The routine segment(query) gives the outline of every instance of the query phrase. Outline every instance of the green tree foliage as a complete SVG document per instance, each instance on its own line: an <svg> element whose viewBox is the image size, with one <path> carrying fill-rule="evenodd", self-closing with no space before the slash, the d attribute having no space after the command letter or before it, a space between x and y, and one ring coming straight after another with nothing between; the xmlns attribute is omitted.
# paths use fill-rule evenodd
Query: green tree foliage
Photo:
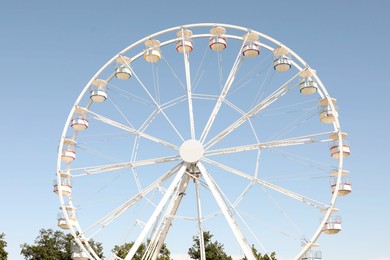
<svg viewBox="0 0 390 260"><path fill-rule="evenodd" d="M134 244L134 242L129 242L131 243L126 243L122 245L116 245L112 251L114 253L119 257L124 259ZM157 258L157 260L170 260L170 252L166 246L166 244L164 243ZM135 260L141 260L146 251L146 244L144 243L139 246L139 247L134 256L132 259Z"/></svg>
<svg viewBox="0 0 390 260"><path fill-rule="evenodd" d="M211 240L213 236L209 231L205 231L203 234L204 239L205 251L206 259L209 260L232 260L232 257L227 255L224 251L224 247L223 244L219 243L218 241L214 241L214 242ZM200 241L199 236L194 236L193 239L194 242L192 247L188 249L188 253L191 258L196 260L201 259L200 254Z"/></svg>
<svg viewBox="0 0 390 260"><path fill-rule="evenodd" d="M252 247L252 251L254 255L256 260L277 260L275 252L273 252L269 255L266 255L262 256L257 250L254 246L253 244ZM247 257L245 257L240 260L247 260Z"/></svg>
<svg viewBox="0 0 390 260"><path fill-rule="evenodd" d="M134 242L130 242L132 243L126 243L122 245L116 245L111 251L117 255L119 257L124 259L134 244ZM138 260L142 259L142 255L144 254L145 250L145 245L143 244L141 244L133 258L133 260Z"/></svg>
<svg viewBox="0 0 390 260"><path fill-rule="evenodd" d="M59 260L72 260L72 245L76 245L73 236L70 234L65 234L60 231L54 231L51 229L41 229L38 236L35 240L33 246L26 243L21 245L21 255L23 255L25 259L30 260L50 260L54 259ZM88 242L91 246L100 257L103 257L103 249L101 243L97 243L92 240Z"/></svg>
<svg viewBox="0 0 390 260"><path fill-rule="evenodd" d="M102 243L98 242L96 242L92 239L90 239L89 242L89 244L95 252L100 258L104 258L103 249Z"/></svg>
<svg viewBox="0 0 390 260"><path fill-rule="evenodd" d="M5 235L4 233L0 233L0 260L7 260L8 254L8 253L5 248L7 247L7 242L5 240Z"/></svg>
<svg viewBox="0 0 390 260"><path fill-rule="evenodd" d="M160 260L168 260L172 259L170 257L170 250L167 248L165 242L160 250L160 253L157 259Z"/></svg>

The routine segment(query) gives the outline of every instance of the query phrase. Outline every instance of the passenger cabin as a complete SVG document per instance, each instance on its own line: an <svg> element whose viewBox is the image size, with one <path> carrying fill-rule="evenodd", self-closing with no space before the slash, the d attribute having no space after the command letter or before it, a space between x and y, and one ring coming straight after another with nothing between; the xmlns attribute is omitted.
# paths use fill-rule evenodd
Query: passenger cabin
<svg viewBox="0 0 390 260"><path fill-rule="evenodd" d="M339 137L338 133L334 133L329 136L329 137L334 140L331 145L330 149L331 153L331 156L338 159L340 158L341 153L343 153L343 158L344 158L350 155L350 147L347 140L344 139L348 136L347 133L341 133L341 137L343 140L342 144L342 148L339 147L341 147L339 143Z"/></svg>
<svg viewBox="0 0 390 260"><path fill-rule="evenodd" d="M132 76L130 68L129 68L125 65L119 65L115 70L115 77L121 80L126 80L130 78Z"/></svg>
<svg viewBox="0 0 390 260"><path fill-rule="evenodd" d="M131 59L128 57L124 56L120 56L116 58L116 60L117 64L115 68L115 77L121 80L125 80L129 79L132 75L130 67L131 63Z"/></svg>
<svg viewBox="0 0 390 260"><path fill-rule="evenodd" d="M176 50L180 53L189 53L193 50L193 46L192 41L190 38L192 35L192 31L191 31L187 29L183 29L176 32L177 37L181 39L176 42Z"/></svg>
<svg viewBox="0 0 390 260"><path fill-rule="evenodd" d="M77 245L73 245L72 248L72 256L71 254L72 260L88 260L89 258L87 253L81 250L81 248Z"/></svg>
<svg viewBox="0 0 390 260"><path fill-rule="evenodd" d="M88 128L87 109L80 107L78 107L75 109L74 116L71 121L71 123L70 123L72 128L77 131L82 131L87 129Z"/></svg>
<svg viewBox="0 0 390 260"><path fill-rule="evenodd" d="M57 182L57 180L54 180L53 185L53 192L57 194L59 194L59 189L61 189L63 195L70 196L72 192L72 188L71 179L68 177L60 177L60 183Z"/></svg>
<svg viewBox="0 0 390 260"><path fill-rule="evenodd" d="M149 39L145 41L145 45L147 48L148 49L144 50L144 58L146 62L153 63L158 62L161 58L160 43L158 40L154 39Z"/></svg>
<svg viewBox="0 0 390 260"><path fill-rule="evenodd" d="M335 115L330 106L329 103L328 99L326 97L322 99L319 104L320 104L320 121L323 123L329 124L334 122L335 120ZM336 99L332 98L330 98L331 101L334 106L336 103Z"/></svg>
<svg viewBox="0 0 390 260"><path fill-rule="evenodd" d="M327 221L324 225L322 229L322 232L326 234L336 234L340 232L341 230L341 217L339 216L330 216Z"/></svg>
<svg viewBox="0 0 390 260"><path fill-rule="evenodd" d="M73 252L71 258L72 256L72 260L89 260L89 258L87 254L88 253L82 252Z"/></svg>
<svg viewBox="0 0 390 260"><path fill-rule="evenodd" d="M211 37L209 41L209 45L210 49L214 50L215 51L220 51L224 50L227 46L226 38L220 37Z"/></svg>
<svg viewBox="0 0 390 260"><path fill-rule="evenodd" d="M90 94L90 99L94 102L99 103L104 101L107 99L107 95L105 87L107 83L105 80L100 79L96 79L92 82Z"/></svg>
<svg viewBox="0 0 390 260"><path fill-rule="evenodd" d="M259 39L259 35L253 32L250 32L243 36L243 39L246 43L243 48L242 55L248 58L253 58L259 55L260 53L260 46L255 42Z"/></svg>
<svg viewBox="0 0 390 260"><path fill-rule="evenodd" d="M309 250L311 251L306 252L301 259L302 260L321 260L322 258L322 252L320 251L313 251Z"/></svg>
<svg viewBox="0 0 390 260"><path fill-rule="evenodd" d="M63 229L67 230L69 229L76 224L77 220L75 210L76 209L72 206L65 206L65 210L66 210L69 221L69 224L66 220L64 213L59 213L57 219L58 222L58 226Z"/></svg>
<svg viewBox="0 0 390 260"><path fill-rule="evenodd" d="M254 43L247 43L243 48L242 55L248 58L253 58L259 55L260 53L260 46Z"/></svg>
<svg viewBox="0 0 390 260"><path fill-rule="evenodd" d="M69 163L74 160L76 159L75 144L76 144L74 140L70 139L65 139L63 143L63 148L61 156L61 160L67 163Z"/></svg>
<svg viewBox="0 0 390 260"><path fill-rule="evenodd" d="M344 140L342 145L342 147L338 141L334 141L331 145L330 150L331 157L338 159L340 159L342 154L343 158L345 158L349 156L350 154L350 146Z"/></svg>
<svg viewBox="0 0 390 260"><path fill-rule="evenodd" d="M288 56L284 55L280 56L278 56L274 57L273 66L275 71L282 72L284 72L290 69L291 67L291 60Z"/></svg>
<svg viewBox="0 0 390 260"><path fill-rule="evenodd" d="M315 73L315 71L308 68L306 68L300 72L300 84L299 82L300 88L300 93L307 95L313 94L318 91L318 85L313 78L313 73Z"/></svg>
<svg viewBox="0 0 390 260"><path fill-rule="evenodd" d="M58 227L62 228L60 229L69 230L70 228L70 227L66 221L65 217L63 213L59 213L57 219L57 223Z"/></svg>
<svg viewBox="0 0 390 260"><path fill-rule="evenodd" d="M346 180L342 180L342 181L339 185L339 187L337 195L340 196L345 196L351 193L352 191L352 186L350 182ZM335 183L331 185L332 189L332 195L335 192L337 183Z"/></svg>
<svg viewBox="0 0 390 260"><path fill-rule="evenodd" d="M274 56L273 67L274 65L274 70L280 72L284 72L290 69L292 64L291 60L289 56L288 50L282 46L278 46L280 47L275 48L273 52Z"/></svg>
<svg viewBox="0 0 390 260"><path fill-rule="evenodd" d="M304 77L306 78L301 78L300 85L299 83L300 89L300 93L307 95L314 94L318 89L318 84L311 78L313 77Z"/></svg>
<svg viewBox="0 0 390 260"><path fill-rule="evenodd" d="M215 26L210 30L210 34L212 35L209 40L209 48L215 51L220 51L224 50L227 46L227 42L225 37L221 36L224 35L226 33L226 29L220 26Z"/></svg>

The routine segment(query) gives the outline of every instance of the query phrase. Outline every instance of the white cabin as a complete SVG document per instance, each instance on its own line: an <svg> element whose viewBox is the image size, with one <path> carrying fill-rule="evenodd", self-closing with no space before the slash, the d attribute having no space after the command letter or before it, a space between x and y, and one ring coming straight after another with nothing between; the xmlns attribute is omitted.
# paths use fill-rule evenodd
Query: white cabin
<svg viewBox="0 0 390 260"><path fill-rule="evenodd" d="M77 245L73 245L72 248L72 256L71 256L73 260L88 260L89 258L87 253L81 250L81 248Z"/></svg>
<svg viewBox="0 0 390 260"><path fill-rule="evenodd" d="M76 107L74 114L74 116L71 121L71 123L70 123L72 128L77 131L82 131L87 129L88 127L87 112L89 111L85 108L81 107Z"/></svg>
<svg viewBox="0 0 390 260"><path fill-rule="evenodd" d="M193 49L193 45L191 40L187 39L183 39L176 42L176 50L180 53L190 53Z"/></svg>
<svg viewBox="0 0 390 260"><path fill-rule="evenodd" d="M125 80L129 79L132 75L130 68L126 65L123 65L116 67L115 72L115 77L121 80Z"/></svg>
<svg viewBox="0 0 390 260"><path fill-rule="evenodd" d="M321 260L322 258L322 252L320 251L309 251L304 254L304 256L300 259L303 260Z"/></svg>
<svg viewBox="0 0 390 260"><path fill-rule="evenodd" d="M63 148L61 156L61 160L67 163L69 163L72 161L76 159L75 145L75 141L71 139L65 139L63 144Z"/></svg>
<svg viewBox="0 0 390 260"><path fill-rule="evenodd" d="M326 234L336 234L340 232L342 228L341 227L341 217L339 216L330 216L327 221L324 225L322 229L322 232Z"/></svg>
<svg viewBox="0 0 390 260"><path fill-rule="evenodd" d="M259 55L260 53L260 46L254 43L247 43L243 48L242 54L246 57L249 58L253 58Z"/></svg>
<svg viewBox="0 0 390 260"><path fill-rule="evenodd" d="M90 91L90 99L94 102L99 103L105 101L107 98L107 94L105 90L103 89L94 89Z"/></svg>
<svg viewBox="0 0 390 260"><path fill-rule="evenodd" d="M63 213L59 213L57 219L57 223L58 227L62 228L60 229L69 230L70 228L70 227L66 221L65 216L64 217Z"/></svg>
<svg viewBox="0 0 390 260"><path fill-rule="evenodd" d="M72 260L89 260L89 258L87 254L88 253L82 252L73 252L71 258L72 256Z"/></svg>
<svg viewBox="0 0 390 260"><path fill-rule="evenodd" d="M125 80L129 79L132 75L131 70L131 58L125 56L119 55L115 60L117 64L116 63L115 70L115 77L121 80Z"/></svg>
<svg viewBox="0 0 390 260"><path fill-rule="evenodd" d="M191 31L187 29L182 29L184 30L178 30L176 34L178 38L182 38L176 42L176 50L180 53L189 53L193 50L193 46L192 41L190 38L192 35L192 31Z"/></svg>
<svg viewBox="0 0 390 260"><path fill-rule="evenodd" d="M350 154L350 147L344 140L342 146L340 145L338 141L336 141L331 144L330 151L331 157L338 159L340 159L342 154L343 158L345 158L349 156Z"/></svg>
<svg viewBox="0 0 390 260"><path fill-rule="evenodd" d="M224 50L227 46L226 38L220 37L211 37L209 41L209 45L210 49L214 50L215 51L220 51Z"/></svg>
<svg viewBox="0 0 390 260"><path fill-rule="evenodd" d="M318 88L318 84L311 78L313 77L304 77L303 79L302 77L299 86L300 84L300 93L307 95L313 94L313 93L317 92Z"/></svg>
<svg viewBox="0 0 390 260"><path fill-rule="evenodd" d="M292 64L291 58L289 56L289 51L283 46L279 46L273 50L274 58L273 64L274 68L274 70L280 72L284 72L290 69Z"/></svg>
<svg viewBox="0 0 390 260"><path fill-rule="evenodd" d="M339 185L339 187L337 195L340 196L345 196L351 193L352 191L352 186L350 182L345 180L343 180ZM331 185L332 191L332 195L335 192L336 188L336 183L335 183Z"/></svg>
<svg viewBox="0 0 390 260"><path fill-rule="evenodd" d="M330 106L329 103L328 99L326 97L322 99L319 104L320 104L321 108L320 109L320 121L327 124L333 123L335 120L335 115ZM334 106L336 103L336 99L332 98L330 99Z"/></svg>
<svg viewBox="0 0 390 260"><path fill-rule="evenodd" d="M93 102L97 102L97 103L105 101L107 99L107 95L105 87L107 83L105 80L100 79L96 79L92 82L90 94L90 98Z"/></svg>
<svg viewBox="0 0 390 260"><path fill-rule="evenodd" d="M87 129L89 125L88 120L84 117L86 116L80 116L73 118L71 121L71 126L74 130L78 131L82 131Z"/></svg>
<svg viewBox="0 0 390 260"><path fill-rule="evenodd" d="M57 182L57 180L54 180L53 187L53 192L57 194L59 194L59 189L61 189L63 195L70 196L72 192L72 186L70 178L66 177L61 177L60 179L60 183Z"/></svg>
<svg viewBox="0 0 390 260"><path fill-rule="evenodd" d="M146 62L153 63L158 62L161 58L160 43L158 40L154 39L149 39L145 41L145 46L148 47L145 51L144 49L144 58Z"/></svg>
<svg viewBox="0 0 390 260"><path fill-rule="evenodd" d="M280 55L282 56L275 56L273 62L274 70L280 72L284 72L290 69L291 67L291 60L288 56L284 55Z"/></svg>

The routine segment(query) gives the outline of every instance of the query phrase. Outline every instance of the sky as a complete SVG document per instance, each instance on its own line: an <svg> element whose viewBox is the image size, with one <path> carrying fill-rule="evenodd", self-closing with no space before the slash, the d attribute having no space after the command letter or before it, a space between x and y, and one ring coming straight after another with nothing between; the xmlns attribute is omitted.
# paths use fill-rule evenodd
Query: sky
<svg viewBox="0 0 390 260"><path fill-rule="evenodd" d="M388 114L390 107L390 92L386 76L390 75L389 54L386 49L390 42L388 30L390 23L390 2L384 0L362 1L319 1L299 0L263 1L259 0L237 1L178 1L174 0L148 1L17 1L0 2L0 72L4 95L0 104L2 119L0 127L1 145L0 232L6 233L7 249L11 260L24 259L19 255L21 243L32 243L41 228L57 228L58 198L51 192L56 169L57 148L64 125L73 104L84 86L100 67L114 55L132 43L148 35L170 27L187 24L207 22L232 24L250 28L266 34L286 44L316 69L327 89L337 100L340 111L340 121L343 131L348 132L351 146L351 155L347 160L353 186L352 194L338 201L337 206L342 209L343 231L327 239L326 259L353 259L390 260L389 237L390 227L388 220L390 209L388 184L390 180L386 164L390 154L386 148L390 145Z"/></svg>

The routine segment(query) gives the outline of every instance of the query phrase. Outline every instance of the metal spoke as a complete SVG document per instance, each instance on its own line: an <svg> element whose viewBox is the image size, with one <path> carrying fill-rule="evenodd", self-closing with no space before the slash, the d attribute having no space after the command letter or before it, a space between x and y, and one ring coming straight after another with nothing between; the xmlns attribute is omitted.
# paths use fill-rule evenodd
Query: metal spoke
<svg viewBox="0 0 390 260"><path fill-rule="evenodd" d="M188 52L187 54L186 48L184 45L184 39L185 41L184 34L184 28L182 28L182 32L183 50L184 65L185 69L186 83L187 94L188 104L188 108L190 124L191 138L193 141L195 138L195 134L194 115L193 111L192 94L191 75L190 71L189 54Z"/></svg>
<svg viewBox="0 0 390 260"><path fill-rule="evenodd" d="M180 205L183 197L187 188L189 182L191 178L189 174L185 174L183 177L178 189L176 191L174 195L173 195L165 213L161 222L160 223L159 227L156 231L151 240L149 245L154 245L152 250L153 254L152 258L145 257L148 259L156 259L162 247L175 216Z"/></svg>
<svg viewBox="0 0 390 260"><path fill-rule="evenodd" d="M203 143L207 137L207 136L216 117L221 107L223 102L227 95L234 81L237 72L240 65L242 61L241 51L245 42L244 40L243 43L238 53L229 75L215 105L213 110L203 131L200 138L200 142Z"/></svg>
<svg viewBox="0 0 390 260"><path fill-rule="evenodd" d="M77 168L72 168L68 171L75 172L82 172L84 173L77 174L73 174L72 176L73 178L77 177L81 177L100 173L109 172L123 169L132 168L149 165L153 164L171 162L180 160L180 156L169 156L165 157L161 157L143 160L127 162L112 164L96 166L85 167Z"/></svg>
<svg viewBox="0 0 390 260"><path fill-rule="evenodd" d="M165 118L169 124L180 138L184 141L183 137L181 135L173 124L165 113L163 109L161 107L156 101L147 89L146 87L137 75L132 68L129 68L134 76L150 98L155 105Z"/></svg>
<svg viewBox="0 0 390 260"><path fill-rule="evenodd" d="M157 220L157 219L163 208L166 204L173 191L176 190L182 179L184 174L187 167L187 165L183 164L177 173L174 179L161 200L155 209L153 213L139 235L131 248L129 252L126 256L124 260L128 260L132 259L141 244L152 227L152 226Z"/></svg>
<svg viewBox="0 0 390 260"><path fill-rule="evenodd" d="M286 189L279 186L263 180L259 178L252 176L235 169L217 162L205 158L204 160L212 165L216 166L227 171L235 174L248 180L253 181L263 186L271 189L285 195L290 197L301 202L319 209L324 210L329 208L329 205L326 204L307 197Z"/></svg>
<svg viewBox="0 0 390 260"><path fill-rule="evenodd" d="M196 199L197 201L197 205L198 219L197 217L198 223L199 236L200 250L200 260L206 260L205 249L203 229L203 226L202 221L203 223L202 217L201 202L200 198L199 185L199 180L195 178Z"/></svg>
<svg viewBox="0 0 390 260"><path fill-rule="evenodd" d="M93 112L89 110L89 113L93 115L95 119L102 122L113 126L131 133L142 137L161 144L174 149L179 150L180 149L176 146L160 139L142 132L143 131L138 130L115 121Z"/></svg>
<svg viewBox="0 0 390 260"><path fill-rule="evenodd" d="M164 174L154 182L144 189L135 195L111 212L84 230L85 233L91 230L97 226L101 226L94 234L98 232L118 217L128 209L134 205L148 194L170 178L176 171L180 168L181 164L178 164L170 170Z"/></svg>
<svg viewBox="0 0 390 260"><path fill-rule="evenodd" d="M162 59L166 64L170 70L172 74L178 82L179 84L183 89L184 91L185 87L182 81L181 81L179 77L175 72L172 67L168 62L166 58L166 57L163 56Z"/></svg>
<svg viewBox="0 0 390 260"><path fill-rule="evenodd" d="M313 143L328 142L333 140L329 138L316 140L316 137L328 135L334 132L326 132L324 133L316 134L297 137L267 142L247 145L234 147L225 148L213 150L206 151L205 154L207 156L211 156L224 154L240 152L247 151L265 149L269 148L282 147L296 145L309 144Z"/></svg>
<svg viewBox="0 0 390 260"><path fill-rule="evenodd" d="M187 95L183 95L179 97L171 100L166 103L162 104L161 107L163 109L165 109L173 106L181 102L185 101L187 97L185 96Z"/></svg>
<svg viewBox="0 0 390 260"><path fill-rule="evenodd" d="M293 80L300 74L298 73L290 79L284 84L270 95L263 100L259 103L247 113L240 118L228 127L205 144L205 149L208 149L217 143L244 123L249 119L270 105L274 102L279 98L288 92L289 90L288 84Z"/></svg>
<svg viewBox="0 0 390 260"><path fill-rule="evenodd" d="M232 215L232 213L223 198L211 177L204 166L200 163L196 164L209 187L215 199L227 221L236 239L248 260L252 260L256 259L253 254L251 247L249 245L247 240L242 232L239 228L238 225Z"/></svg>

